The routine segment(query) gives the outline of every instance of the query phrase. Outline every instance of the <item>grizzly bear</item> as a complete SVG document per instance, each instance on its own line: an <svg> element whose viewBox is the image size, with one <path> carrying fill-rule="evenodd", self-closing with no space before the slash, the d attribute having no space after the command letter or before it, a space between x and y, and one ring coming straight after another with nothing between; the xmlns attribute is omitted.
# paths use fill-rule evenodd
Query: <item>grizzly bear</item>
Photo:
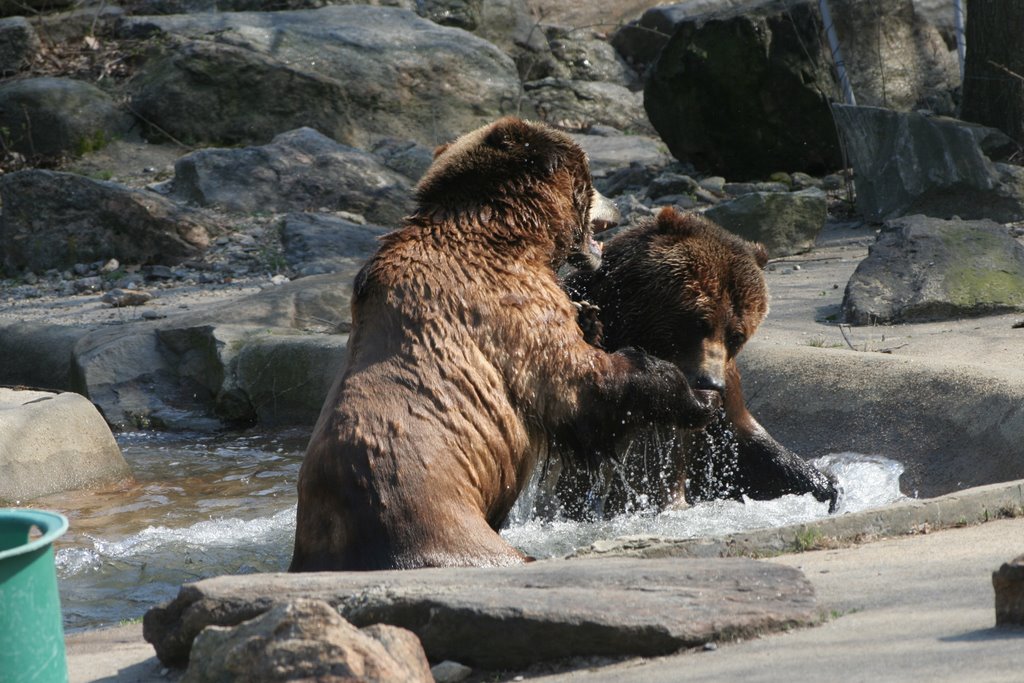
<svg viewBox="0 0 1024 683"><path fill-rule="evenodd" d="M603 206L593 188L586 156L570 137L539 124L508 117L466 135L441 150L416 189L416 208L400 229L383 237L378 251L357 275L352 302L352 327L346 364L331 390L313 432L299 474L296 536L290 571L353 570L518 563L528 559L497 533L555 432L567 434L583 449L613 440L626 415L627 428L641 420L692 426L707 423L717 408L715 398L692 392L683 373L674 365L628 348L610 354L585 342L574 305L555 274L573 252L592 250L592 222L601 219Z"/></svg>
<svg viewBox="0 0 1024 683"><path fill-rule="evenodd" d="M586 303L581 325L590 331L587 338L608 348L635 347L673 363L683 371L693 389L721 393L724 410L714 422L701 430L678 430L672 425L654 423L633 433L618 436L615 464L572 460L564 465L555 490L565 513L574 518L612 515L641 508L656 509L720 497L767 499L790 493L811 493L834 509L838 493L834 482L773 439L747 410L735 358L768 313L768 296L763 269L768 261L764 246L738 238L701 215L665 208L654 218L624 231L606 243L600 270L576 272L565 280L572 297Z"/></svg>

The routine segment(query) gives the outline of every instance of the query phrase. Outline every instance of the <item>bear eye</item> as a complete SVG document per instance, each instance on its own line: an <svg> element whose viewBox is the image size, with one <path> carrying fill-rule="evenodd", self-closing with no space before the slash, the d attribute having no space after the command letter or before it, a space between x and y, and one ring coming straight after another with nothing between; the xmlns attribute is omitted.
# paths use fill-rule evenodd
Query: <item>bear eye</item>
<svg viewBox="0 0 1024 683"><path fill-rule="evenodd" d="M741 332L733 332L728 335L726 342L728 349L731 354L735 354L745 343L748 337Z"/></svg>

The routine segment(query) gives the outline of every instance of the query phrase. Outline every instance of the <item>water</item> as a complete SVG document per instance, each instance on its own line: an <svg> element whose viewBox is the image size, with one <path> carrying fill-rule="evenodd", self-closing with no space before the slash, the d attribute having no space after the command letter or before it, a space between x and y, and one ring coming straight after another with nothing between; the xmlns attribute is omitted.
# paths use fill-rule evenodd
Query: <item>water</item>
<svg viewBox="0 0 1024 683"><path fill-rule="evenodd" d="M149 607L175 597L180 584L216 575L286 570L291 554L295 520L295 484L308 432L301 430L274 434L198 435L134 433L119 435L119 442L136 475L136 482L110 491L65 493L36 501L32 505L61 511L71 519L71 531L58 543L57 564L66 631L112 624L141 616ZM679 511L643 512L594 523L556 522L526 519L522 511L502 534L511 543L537 557L560 557L602 538L641 534L686 538L804 522L827 516L827 505L807 496L787 496L771 501L712 501ZM839 505L840 514L888 504L901 497L897 484L903 466L882 457L843 453L823 457L814 464L836 475L843 490Z"/></svg>

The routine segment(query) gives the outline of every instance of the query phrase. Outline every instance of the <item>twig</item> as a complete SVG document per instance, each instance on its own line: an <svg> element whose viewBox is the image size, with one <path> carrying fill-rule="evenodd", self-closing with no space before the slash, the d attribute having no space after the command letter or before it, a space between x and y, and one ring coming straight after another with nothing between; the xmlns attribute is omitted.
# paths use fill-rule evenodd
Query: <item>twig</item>
<svg viewBox="0 0 1024 683"><path fill-rule="evenodd" d="M1024 83L1024 76L1021 75L1013 71L1004 65L998 63L992 60L988 60L988 62L991 66L995 67L1010 76Z"/></svg>
<svg viewBox="0 0 1024 683"><path fill-rule="evenodd" d="M838 327L844 340L848 346L851 350L856 351L856 349L847 335L845 328L847 325L840 324Z"/></svg>

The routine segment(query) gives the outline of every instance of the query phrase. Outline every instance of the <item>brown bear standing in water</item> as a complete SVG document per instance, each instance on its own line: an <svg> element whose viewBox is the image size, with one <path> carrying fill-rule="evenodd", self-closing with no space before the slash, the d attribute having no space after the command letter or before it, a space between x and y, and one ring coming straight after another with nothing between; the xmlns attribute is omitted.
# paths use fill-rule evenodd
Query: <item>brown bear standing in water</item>
<svg viewBox="0 0 1024 683"><path fill-rule="evenodd" d="M664 208L657 217L617 235L606 244L600 269L594 272L579 271L565 283L573 297L597 306L598 320L580 320L605 348L637 347L682 369L693 389L717 391L723 396L724 413L705 429L683 431L659 422L617 439L615 464L572 460L564 465L556 490L565 512L575 518L616 514L642 507L657 509L685 503L683 492L691 502L724 497L766 499L789 493L809 493L835 507L837 488L827 477L773 439L746 409L735 357L762 322L768 310L768 297L763 270L768 258L763 246L738 238L701 215Z"/></svg>
<svg viewBox="0 0 1024 683"><path fill-rule="evenodd" d="M354 570L519 563L527 559L496 533L556 430L570 434L582 448L611 440L627 412L632 423L643 420L686 425L706 424L716 410L715 396L696 396L677 367L630 349L610 354L587 343L577 322L577 311L554 272L574 252L592 246L591 223L600 213L585 154L567 135L510 117L466 135L440 151L416 190L417 208L402 228L382 238L381 248L357 276L352 303L352 326L346 367L329 394L311 438L299 476L297 526L291 571Z"/></svg>

